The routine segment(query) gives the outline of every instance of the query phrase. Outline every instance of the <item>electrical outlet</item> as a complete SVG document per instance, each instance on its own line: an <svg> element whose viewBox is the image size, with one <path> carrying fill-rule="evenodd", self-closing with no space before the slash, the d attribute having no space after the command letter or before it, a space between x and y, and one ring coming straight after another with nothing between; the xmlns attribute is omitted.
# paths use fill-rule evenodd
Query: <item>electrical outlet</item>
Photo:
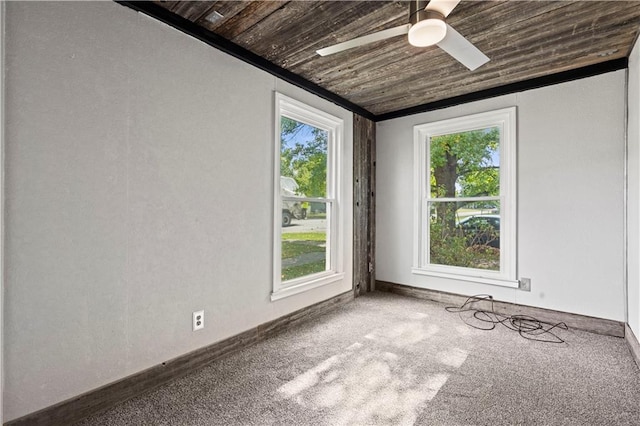
<svg viewBox="0 0 640 426"><path fill-rule="evenodd" d="M193 331L196 331L204 328L204 310L199 311L193 312Z"/></svg>
<svg viewBox="0 0 640 426"><path fill-rule="evenodd" d="M531 279L529 278L521 278L519 281L519 289L523 291L527 291L530 292L531 290Z"/></svg>

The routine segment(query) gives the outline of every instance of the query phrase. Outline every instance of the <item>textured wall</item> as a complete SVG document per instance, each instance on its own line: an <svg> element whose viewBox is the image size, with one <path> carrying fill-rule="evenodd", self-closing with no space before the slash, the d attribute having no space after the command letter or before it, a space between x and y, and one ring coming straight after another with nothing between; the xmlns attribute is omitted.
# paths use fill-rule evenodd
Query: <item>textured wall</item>
<svg viewBox="0 0 640 426"><path fill-rule="evenodd" d="M351 214L352 114L118 4L107 2L13 2L7 4L6 263L5 345L5 421L27 414L351 289ZM275 302L270 301L272 269L274 89L345 119L345 202L346 280ZM207 328L194 334L191 330L191 312L204 308Z"/></svg>
<svg viewBox="0 0 640 426"><path fill-rule="evenodd" d="M598 76L379 123L377 130L377 279L403 284L463 294L489 293L501 300L616 320L624 320L624 245L623 241L624 181L624 145L625 70ZM411 274L413 230L413 136L412 129L414 125L511 106L518 107L518 276L532 278L532 289L530 293L502 287L415 275Z"/></svg>

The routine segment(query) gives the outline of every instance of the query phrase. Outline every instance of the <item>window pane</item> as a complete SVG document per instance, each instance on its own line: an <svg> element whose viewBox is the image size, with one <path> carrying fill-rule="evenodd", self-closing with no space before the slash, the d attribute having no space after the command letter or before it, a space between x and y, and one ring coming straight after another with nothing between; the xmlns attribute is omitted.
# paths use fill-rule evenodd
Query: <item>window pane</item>
<svg viewBox="0 0 640 426"><path fill-rule="evenodd" d="M500 133L498 127L491 127L483 129L435 136L430 139L430 185L432 198L442 198L488 196L496 196L500 195L499 150Z"/></svg>
<svg viewBox="0 0 640 426"><path fill-rule="evenodd" d="M473 268L500 271L500 208L498 200L471 203L453 202L429 202L429 209L430 233L429 246L430 264Z"/></svg>
<svg viewBox="0 0 640 426"><path fill-rule="evenodd" d="M327 197L327 152L328 132L309 125L283 116L281 120L281 139L280 150L281 156L280 175L292 179L296 183L290 188L282 188L284 196L298 195L309 197Z"/></svg>
<svg viewBox="0 0 640 426"><path fill-rule="evenodd" d="M327 197L327 152L328 132L298 121L285 117L281 117L281 191L282 199L281 266L281 282L325 271L329 268L327 242L327 203L321 202L311 203L303 201L297 201L291 197L304 197L323 198Z"/></svg>
<svg viewBox="0 0 640 426"><path fill-rule="evenodd" d="M344 219L342 212L335 207L342 201L339 190L343 171L342 159L343 149L344 120L276 92L275 97L277 114L275 125L278 130L274 143L275 152L274 173L275 184L273 242L274 263L272 301L343 279L344 265L342 261L345 239L340 236Z"/></svg>
<svg viewBox="0 0 640 426"><path fill-rule="evenodd" d="M329 270L329 250L327 244L327 231L328 227L327 212L330 203L319 203L302 203L302 207L307 211L304 219L294 219L287 225L283 224L281 231L281 282Z"/></svg>

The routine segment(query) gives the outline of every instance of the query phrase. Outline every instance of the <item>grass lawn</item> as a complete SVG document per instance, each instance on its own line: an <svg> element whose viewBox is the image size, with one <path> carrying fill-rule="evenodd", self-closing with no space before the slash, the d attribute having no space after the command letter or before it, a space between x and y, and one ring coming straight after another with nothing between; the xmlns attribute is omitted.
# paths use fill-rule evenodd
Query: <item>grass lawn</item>
<svg viewBox="0 0 640 426"><path fill-rule="evenodd" d="M326 232L306 232L304 233L283 233L281 237L282 241L282 263L281 280L285 281L312 274L325 271L326 265L326 259L324 255L326 252Z"/></svg>

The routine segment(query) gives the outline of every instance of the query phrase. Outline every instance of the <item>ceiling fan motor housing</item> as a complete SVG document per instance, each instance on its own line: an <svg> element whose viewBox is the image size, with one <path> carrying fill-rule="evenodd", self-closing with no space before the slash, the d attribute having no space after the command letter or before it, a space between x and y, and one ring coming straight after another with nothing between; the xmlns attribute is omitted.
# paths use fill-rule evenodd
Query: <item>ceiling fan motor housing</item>
<svg viewBox="0 0 640 426"><path fill-rule="evenodd" d="M413 26L419 22L426 20L435 19L444 22L444 16L440 13L436 11L430 10L422 10L418 11L410 16L410 22Z"/></svg>
<svg viewBox="0 0 640 426"><path fill-rule="evenodd" d="M424 9L428 2L420 0L410 2L410 15L409 19L411 24L409 31L408 37L410 44L420 47L424 47L434 45L441 41L445 37L447 29L443 15L437 11Z"/></svg>

